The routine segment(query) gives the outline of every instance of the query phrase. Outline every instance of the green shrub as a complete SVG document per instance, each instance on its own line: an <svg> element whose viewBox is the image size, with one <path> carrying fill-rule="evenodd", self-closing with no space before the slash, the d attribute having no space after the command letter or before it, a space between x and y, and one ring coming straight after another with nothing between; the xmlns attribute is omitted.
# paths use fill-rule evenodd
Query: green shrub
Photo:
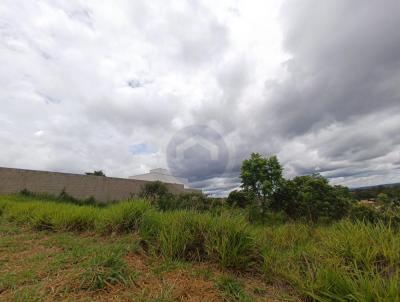
<svg viewBox="0 0 400 302"><path fill-rule="evenodd" d="M25 188L26 189L21 190L20 195L28 197L35 197L35 193L34 193L30 191Z"/></svg>
<svg viewBox="0 0 400 302"><path fill-rule="evenodd" d="M68 194L64 188L60 193L58 196L53 195L45 193L38 193L32 192L26 189L23 189L19 194L20 197L24 197L27 200L31 199L32 200L39 199L43 200L56 202L69 203L79 205L81 205L104 206L104 204L97 202L93 196L89 197L85 199L78 199Z"/></svg>
<svg viewBox="0 0 400 302"><path fill-rule="evenodd" d="M388 208L386 207L381 207L377 208L367 205L357 204L351 207L349 214L349 218L353 221L362 221L376 224L377 223L384 223L398 229L400 226L400 210L395 207Z"/></svg>
<svg viewBox="0 0 400 302"><path fill-rule="evenodd" d="M207 198L207 196L201 193L192 192L177 194L173 194L169 192L167 186L163 183L159 181L151 182L144 185L140 192L139 196L150 201L157 209L161 211L184 210L193 210L202 211L209 210L219 205L214 199Z"/></svg>
<svg viewBox="0 0 400 302"><path fill-rule="evenodd" d="M8 204L5 202L0 202L0 216L2 216L4 212L6 207L7 207Z"/></svg>
<svg viewBox="0 0 400 302"><path fill-rule="evenodd" d="M99 213L99 209L92 207L78 207L70 206L65 208L61 211L56 211L52 216L52 220L56 229L66 231L89 231L95 229L95 228Z"/></svg>
<svg viewBox="0 0 400 302"><path fill-rule="evenodd" d="M3 210L4 214L3 214L8 220L13 221L19 224L30 224L34 215L36 210L39 208L39 204L37 203L32 202L26 203L10 202L7 207L6 206Z"/></svg>
<svg viewBox="0 0 400 302"><path fill-rule="evenodd" d="M270 229L265 234L264 253L264 274L269 281L279 280L288 283L299 291L303 295L318 301L395 301L399 300L398 284L400 272L399 267L399 260L400 236L389 227L382 224L371 225L360 222L355 223L344 221L328 226L321 226L314 228L301 224L286 225Z"/></svg>
<svg viewBox="0 0 400 302"><path fill-rule="evenodd" d="M158 235L156 239L156 243L159 249L161 254L166 258L174 260L175 259L185 259L188 251L190 247L194 240L194 230L191 224L190 217L187 212L180 211L178 212L172 212L164 214L161 220L160 228L158 231Z"/></svg>
<svg viewBox="0 0 400 302"><path fill-rule="evenodd" d="M294 219L305 218L311 222L315 222L323 220L337 220L346 216L351 207L352 201L351 196L347 188L339 186L331 186L326 178L318 174L302 176L295 177L293 180L285 180L275 193L271 201L271 208L278 211L284 211L287 216Z"/></svg>
<svg viewBox="0 0 400 302"><path fill-rule="evenodd" d="M235 217L224 215L211 219L209 224L204 228L206 244L206 250L210 257L225 267L240 268L245 268L249 267L258 255L257 255L255 243L251 229L243 217Z"/></svg>
<svg viewBox="0 0 400 302"><path fill-rule="evenodd" d="M152 243L157 251L164 257L171 260L184 259L200 259L204 252L204 242L198 222L199 220L199 214L196 214L185 211L176 211L163 213L155 212L150 212L145 215L139 230L142 237Z"/></svg>
<svg viewBox="0 0 400 302"><path fill-rule="evenodd" d="M79 207L74 205L64 204L60 204L44 201L35 202L31 201L17 202L10 203L5 214L6 218L12 221L29 225L33 228L39 230L52 230L75 231L93 230L97 217L97 209L92 207Z"/></svg>
<svg viewBox="0 0 400 302"><path fill-rule="evenodd" d="M249 194L243 191L242 191L235 190L230 192L226 201L229 206L236 207L244 208L247 206L251 204L251 199L249 196Z"/></svg>
<svg viewBox="0 0 400 302"><path fill-rule="evenodd" d="M138 230L143 218L143 215L147 212L152 210L151 206L148 202L137 200L139 201L129 201L123 202L113 205L106 209L100 212L100 216L98 220L97 227L101 232L106 233L118 232L118 233L135 231Z"/></svg>
<svg viewBox="0 0 400 302"><path fill-rule="evenodd" d="M152 203L156 203L158 199L164 198L168 196L170 196L170 194L166 185L166 184L160 181L155 181L153 182L148 182L141 188L141 192L139 194L140 197L150 200Z"/></svg>
<svg viewBox="0 0 400 302"><path fill-rule="evenodd" d="M377 210L373 207L367 205L363 205L357 204L352 207L349 213L349 217L354 221L358 221L356 220L374 223L378 221L381 218Z"/></svg>
<svg viewBox="0 0 400 302"><path fill-rule="evenodd" d="M178 195L174 196L175 204L175 208L171 208L171 210L174 209L182 209L189 210L204 211L209 210L215 206L216 206L212 199L207 198L204 194L200 193L183 193Z"/></svg>

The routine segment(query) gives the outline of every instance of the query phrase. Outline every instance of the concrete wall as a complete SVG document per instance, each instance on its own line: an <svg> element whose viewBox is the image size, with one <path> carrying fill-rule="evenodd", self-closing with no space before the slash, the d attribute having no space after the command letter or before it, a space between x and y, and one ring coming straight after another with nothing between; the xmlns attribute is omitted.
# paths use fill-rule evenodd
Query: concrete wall
<svg viewBox="0 0 400 302"><path fill-rule="evenodd" d="M126 199L132 196L132 194L138 194L144 184L148 181L128 179L74 174L17 169L0 167L0 195L17 193L24 189L37 193L46 193L54 195L58 195L64 189L70 195L79 199L84 199L92 196L97 200L103 202ZM176 194L186 192L200 192L197 190L185 189L183 185L177 184L166 184L170 192Z"/></svg>

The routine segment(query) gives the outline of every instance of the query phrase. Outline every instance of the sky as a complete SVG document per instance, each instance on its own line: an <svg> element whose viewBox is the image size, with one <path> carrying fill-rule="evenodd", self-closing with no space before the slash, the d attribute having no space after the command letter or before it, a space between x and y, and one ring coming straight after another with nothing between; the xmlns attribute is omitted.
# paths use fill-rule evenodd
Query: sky
<svg viewBox="0 0 400 302"><path fill-rule="evenodd" d="M223 195L239 186L240 163L254 151L269 156L275 153L283 165L288 178L317 172L329 178L332 183L355 187L400 181L400 2L396 0L375 1L353 0L287 0L155 1L135 0L91 1L51 0L45 1L1 0L0 8L0 166L77 173L103 169L107 176L122 177L145 173L154 168L172 168L170 155L188 157L180 176L189 178L191 185L212 194ZM210 164L208 157L214 156L211 145L203 140L211 141L222 154L216 165ZM186 151L182 153L169 151L185 140Z"/></svg>

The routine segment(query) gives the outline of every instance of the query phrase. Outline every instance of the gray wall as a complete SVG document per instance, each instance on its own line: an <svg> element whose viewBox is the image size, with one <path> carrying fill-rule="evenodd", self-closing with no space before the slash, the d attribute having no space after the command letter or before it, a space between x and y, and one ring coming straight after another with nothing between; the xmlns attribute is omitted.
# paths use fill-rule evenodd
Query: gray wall
<svg viewBox="0 0 400 302"><path fill-rule="evenodd" d="M58 195L64 189L70 195L79 199L84 199L92 196L97 200L103 202L127 199L133 194L138 194L144 184L149 183L146 181L129 179L94 176L90 176L75 174L17 169L0 167L0 195L17 193L24 189L37 193L46 193L54 195ZM185 189L183 185L175 184L166 184L170 192L176 194L186 192L200 192L197 190Z"/></svg>

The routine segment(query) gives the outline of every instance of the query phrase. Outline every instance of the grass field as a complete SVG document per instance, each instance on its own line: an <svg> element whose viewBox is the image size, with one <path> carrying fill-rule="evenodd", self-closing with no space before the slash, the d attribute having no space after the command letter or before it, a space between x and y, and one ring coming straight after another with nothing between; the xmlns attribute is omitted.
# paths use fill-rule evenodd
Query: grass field
<svg viewBox="0 0 400 302"><path fill-rule="evenodd" d="M6 196L0 198L0 300L5 301L92 301L289 301L400 301L400 235L388 225L343 221L329 225L311 225L296 223L262 226L251 225L240 211L225 210L218 214L189 211L158 212L145 201L125 202L105 207L80 206L39 199L32 197Z"/></svg>

